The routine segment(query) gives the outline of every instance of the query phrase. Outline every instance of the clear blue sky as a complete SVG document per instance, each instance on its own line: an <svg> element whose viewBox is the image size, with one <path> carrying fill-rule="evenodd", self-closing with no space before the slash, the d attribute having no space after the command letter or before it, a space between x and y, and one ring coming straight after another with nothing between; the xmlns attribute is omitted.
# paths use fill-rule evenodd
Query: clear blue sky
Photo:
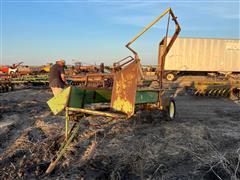
<svg viewBox="0 0 240 180"><path fill-rule="evenodd" d="M113 62L132 54L125 48L125 44L168 7L172 8L180 23L182 30L179 36L186 37L199 37L230 38L239 39L239 20L240 22L239 4L238 0L233 1L229 0L209 1L205 0L199 1L182 0L162 1L153 0L145 1L134 0L130 1L122 0L115 1L97 0L93 1L71 0L35 0L1 0L1 59L0 63L6 64L10 64L21 61L29 65L40 65L49 62L53 62L58 58L64 58L69 65L73 59L82 61L91 64L103 62L107 64L112 64ZM143 64L157 64L157 48L165 29L166 19L165 19L157 24L133 45L138 51L142 60Z"/></svg>

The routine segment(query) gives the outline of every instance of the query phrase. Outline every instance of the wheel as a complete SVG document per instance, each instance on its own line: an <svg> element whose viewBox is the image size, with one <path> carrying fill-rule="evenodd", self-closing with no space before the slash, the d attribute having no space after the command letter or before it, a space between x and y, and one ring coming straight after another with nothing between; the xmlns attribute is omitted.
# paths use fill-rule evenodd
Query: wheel
<svg viewBox="0 0 240 180"><path fill-rule="evenodd" d="M230 94L230 98L233 100L240 99L240 88L235 88L235 90L234 88Z"/></svg>
<svg viewBox="0 0 240 180"><path fill-rule="evenodd" d="M167 73L166 78L168 81L173 81L175 78L175 74L171 73Z"/></svg>
<svg viewBox="0 0 240 180"><path fill-rule="evenodd" d="M167 108L167 118L168 120L172 120L175 119L176 115L176 107L175 102L172 98L172 100L170 100L169 105Z"/></svg>
<svg viewBox="0 0 240 180"><path fill-rule="evenodd" d="M7 92L7 89L5 85L2 85L2 91L3 93Z"/></svg>
<svg viewBox="0 0 240 180"><path fill-rule="evenodd" d="M8 92L9 90L9 86L7 84L5 87L5 91Z"/></svg>
<svg viewBox="0 0 240 180"><path fill-rule="evenodd" d="M10 90L13 91L14 89L14 85L12 83L10 86Z"/></svg>

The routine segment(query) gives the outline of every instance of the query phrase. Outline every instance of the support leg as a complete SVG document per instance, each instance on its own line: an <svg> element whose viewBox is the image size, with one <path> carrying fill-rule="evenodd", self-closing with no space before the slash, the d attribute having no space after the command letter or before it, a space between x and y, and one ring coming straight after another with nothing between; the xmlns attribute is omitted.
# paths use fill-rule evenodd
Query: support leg
<svg viewBox="0 0 240 180"><path fill-rule="evenodd" d="M65 130L65 140L67 141L69 137L69 111L66 107L66 117Z"/></svg>
<svg viewBox="0 0 240 180"><path fill-rule="evenodd" d="M46 171L47 174L51 173L54 169L61 158L64 154L67 149L67 148L69 145L71 143L78 132L82 121L81 120L76 124L77 125L73 127L75 127L72 131L71 135L61 148L59 152L57 153L57 157L55 158L54 159L51 163Z"/></svg>

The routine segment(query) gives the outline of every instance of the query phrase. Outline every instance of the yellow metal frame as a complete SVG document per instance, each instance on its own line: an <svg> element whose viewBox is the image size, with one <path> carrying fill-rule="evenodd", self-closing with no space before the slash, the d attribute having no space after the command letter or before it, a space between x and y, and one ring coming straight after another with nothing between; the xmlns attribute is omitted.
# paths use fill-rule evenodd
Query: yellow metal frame
<svg viewBox="0 0 240 180"><path fill-rule="evenodd" d="M70 119L69 112L73 112L82 113L83 115L85 114L97 116L102 116L114 118L125 118L127 117L121 114L112 113L99 111L87 109L79 108L66 107L65 110L66 108L66 113L65 117L66 115L65 128L65 140L67 141L69 138L71 129L70 131L70 124L69 126Z"/></svg>
<svg viewBox="0 0 240 180"><path fill-rule="evenodd" d="M77 123L75 123L73 130L72 128L71 136L67 139L66 140L61 146L59 152L56 156L56 160L55 158L50 164L47 170L46 169L46 174L50 174L54 169L56 166L58 162L64 154L66 150L69 145L73 140L76 136L80 128L80 126L83 120L81 120Z"/></svg>
<svg viewBox="0 0 240 180"><path fill-rule="evenodd" d="M171 8L169 8L160 15L152 22L146 27L138 34L129 42L127 43L126 47L131 50L134 54L137 52L133 51L132 50L129 46L135 41L149 29L155 24L164 16L171 11Z"/></svg>
<svg viewBox="0 0 240 180"><path fill-rule="evenodd" d="M67 111L80 112L80 113L94 115L103 116L115 118L119 117L119 114L110 113L106 112L91 110L88 109L78 108L67 107L66 109Z"/></svg>
<svg viewBox="0 0 240 180"><path fill-rule="evenodd" d="M172 8L169 8L166 10L153 21L147 26L139 33L130 41L126 44L126 46L130 51L134 53L134 55L137 55L137 52L133 50L130 46L133 42L134 42L141 36L149 29L155 24L163 17L167 14L170 13L171 17L172 15L173 20L175 23L177 27L176 28L177 31L180 31L180 27L178 22L177 22L176 18L171 9Z"/></svg>
<svg viewBox="0 0 240 180"><path fill-rule="evenodd" d="M167 26L166 35L159 44L158 64L157 74L159 78L159 88L162 89L163 87L163 74L165 62L165 58L172 46L181 30L180 26L171 8L169 8L166 10L153 21L139 33L128 43L127 42L126 47L135 55L135 59L139 59L137 52L132 48L129 46L134 42L141 36L149 29L155 24L163 17L167 14L169 13L168 22ZM172 37L169 42L170 43L167 43L168 29L169 29L170 15L175 24L175 31ZM159 94L159 108L162 109L163 103L161 92Z"/></svg>

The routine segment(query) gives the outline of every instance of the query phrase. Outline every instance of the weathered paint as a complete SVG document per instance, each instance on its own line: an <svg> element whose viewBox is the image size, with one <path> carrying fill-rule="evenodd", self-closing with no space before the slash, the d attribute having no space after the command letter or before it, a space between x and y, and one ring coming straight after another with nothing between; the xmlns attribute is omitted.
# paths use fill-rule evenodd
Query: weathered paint
<svg viewBox="0 0 240 180"><path fill-rule="evenodd" d="M154 103L158 102L158 98L159 92L157 89L156 91L150 90L140 90L138 91L137 92L136 96L136 100L135 104L152 103Z"/></svg>
<svg viewBox="0 0 240 180"><path fill-rule="evenodd" d="M119 114L117 114L105 112L92 110L79 108L65 108L69 111L80 112L80 113L87 114L96 115L110 117L116 118L119 117Z"/></svg>
<svg viewBox="0 0 240 180"><path fill-rule="evenodd" d="M238 82L231 83L229 82L213 82L209 83L203 82L202 83L198 82L193 84L194 88L193 86L194 91L194 95L209 96L229 96L229 95L232 90L237 88L240 87L240 83Z"/></svg>
<svg viewBox="0 0 240 180"><path fill-rule="evenodd" d="M68 107L83 108L85 104L98 103L110 102L111 96L111 90L105 89L82 89L72 86L71 95L69 96L69 100Z"/></svg>
<svg viewBox="0 0 240 180"><path fill-rule="evenodd" d="M55 115L56 115L60 112L66 107L80 108L84 107L85 104L98 103L110 102L111 96L111 90L99 89L94 90L82 89L72 86L65 89L65 90L55 97L51 98L47 103L54 114Z"/></svg>
<svg viewBox="0 0 240 180"><path fill-rule="evenodd" d="M132 103L130 101L120 98L122 97L117 97L114 101L112 107L114 110L123 112L127 114L129 115L127 116L131 116L132 115L134 111L134 107Z"/></svg>
<svg viewBox="0 0 240 180"><path fill-rule="evenodd" d="M74 108L84 108L85 104L98 103L103 103L105 102L110 103L111 99L112 91L110 90L101 89L89 90L86 89L84 90L77 87L72 86L67 88L61 93L55 97L52 98L47 102L52 112L56 115L65 109L65 107ZM153 103L157 103L158 101L158 95L159 91L157 90L139 90L136 92L135 103L136 104ZM116 108L122 108L124 109L123 113L129 109L133 110L131 105L127 102L119 102L119 101L118 97L116 100L117 104L120 104L121 106Z"/></svg>
<svg viewBox="0 0 240 180"><path fill-rule="evenodd" d="M133 115L134 113L135 105L135 101L137 88L137 84L139 76L139 61L133 61L133 62L129 64L122 69L116 72L114 78L114 82L112 92L111 102L111 106L114 110L119 111L126 113L129 117Z"/></svg>
<svg viewBox="0 0 240 180"><path fill-rule="evenodd" d="M71 89L71 87L66 88L63 92L62 92L56 96L50 99L47 103L54 115L56 115L62 111L64 110L67 105Z"/></svg>

